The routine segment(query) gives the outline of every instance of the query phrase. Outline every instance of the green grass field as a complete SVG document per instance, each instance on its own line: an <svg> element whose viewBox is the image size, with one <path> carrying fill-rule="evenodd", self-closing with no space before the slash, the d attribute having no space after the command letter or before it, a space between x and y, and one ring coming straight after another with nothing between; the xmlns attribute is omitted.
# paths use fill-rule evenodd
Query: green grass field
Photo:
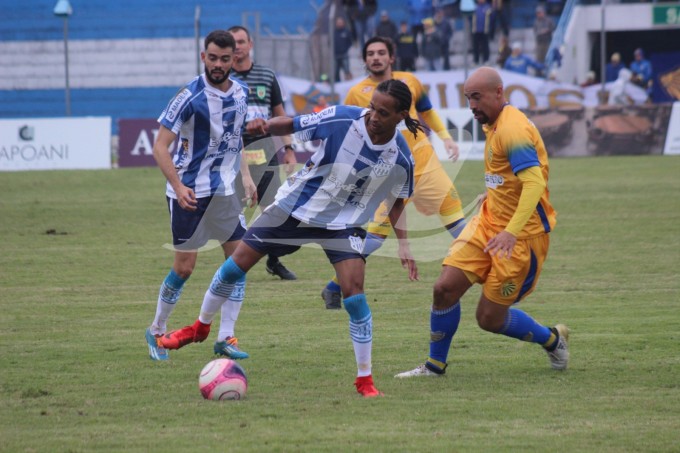
<svg viewBox="0 0 680 453"><path fill-rule="evenodd" d="M386 397L364 401L354 390L355 365L344 311L326 311L318 294L331 272L322 252L309 247L283 260L300 278L295 282L274 281L259 264L249 274L246 301L236 330L242 346L252 357L242 363L249 377L249 393L242 402L204 402L197 388L197 374L212 357L213 334L208 341L174 352L166 364L149 360L143 332L153 318L158 289L172 262L172 253L162 246L170 240L163 179L158 169L121 169L116 171L0 173L0 452L352 451L596 451L601 452L680 451L680 315L677 308L680 292L680 157L650 156L551 160L551 197L559 215L549 257L536 292L521 306L544 324L565 323L572 329L570 369L565 372L551 371L545 353L537 346L480 331L473 317L479 289L474 287L463 300L463 319L451 352L447 375L442 379L395 380L393 375L422 363L428 353L430 293L449 239L417 240L422 281L409 283L396 258L377 256L369 260L366 291L374 316L373 378ZM200 254L197 268L169 322L173 328L194 321L204 292L222 258L217 249ZM466 203L483 189L481 162L464 163L455 181ZM420 251L438 240L444 244L441 250Z"/></svg>

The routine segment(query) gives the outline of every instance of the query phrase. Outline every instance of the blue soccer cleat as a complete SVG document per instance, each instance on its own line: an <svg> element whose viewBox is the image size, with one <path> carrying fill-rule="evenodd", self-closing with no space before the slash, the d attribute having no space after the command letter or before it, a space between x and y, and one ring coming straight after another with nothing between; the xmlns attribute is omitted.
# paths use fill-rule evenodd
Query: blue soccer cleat
<svg viewBox="0 0 680 453"><path fill-rule="evenodd" d="M244 351L240 350L238 346L238 341L236 337L228 337L223 341L219 341L214 344L214 352L219 355L228 357L228 358L236 360L241 359L245 359L249 358L249 354Z"/></svg>
<svg viewBox="0 0 680 453"><path fill-rule="evenodd" d="M149 355L152 360L161 361L165 361L169 359L169 355L167 349L163 347L158 343L157 339L160 335L158 337L153 335L147 327L145 334L146 339L149 349Z"/></svg>

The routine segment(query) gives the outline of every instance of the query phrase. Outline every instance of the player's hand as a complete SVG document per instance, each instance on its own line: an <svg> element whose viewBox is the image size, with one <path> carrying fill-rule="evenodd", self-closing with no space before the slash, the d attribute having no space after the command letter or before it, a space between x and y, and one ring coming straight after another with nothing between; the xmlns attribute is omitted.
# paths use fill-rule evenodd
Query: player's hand
<svg viewBox="0 0 680 453"><path fill-rule="evenodd" d="M510 258L515 244L517 240L515 236L507 231L503 231L498 234L489 240L484 250L485 253L488 253L492 256L496 256L499 258Z"/></svg>
<svg viewBox="0 0 680 453"><path fill-rule="evenodd" d="M183 185L182 184L179 188L175 189L176 194L178 203L181 208L188 211L195 211L197 208L197 202L194 191L190 188Z"/></svg>
<svg viewBox="0 0 680 453"><path fill-rule="evenodd" d="M246 207L250 208L254 207L257 203L258 199L257 188L253 181L251 177L243 177L242 180L244 188L245 194L245 198L241 200L246 204Z"/></svg>
<svg viewBox="0 0 680 453"><path fill-rule="evenodd" d="M408 270L409 280L414 281L418 281L419 279L418 271L416 263L410 251L409 243L405 241L400 241L399 247L399 251L398 251L401 262L403 268Z"/></svg>
<svg viewBox="0 0 680 453"><path fill-rule="evenodd" d="M458 160L459 156L459 148L456 142L451 138L447 138L443 140L445 148L450 160L454 161L454 162Z"/></svg>
<svg viewBox="0 0 680 453"><path fill-rule="evenodd" d="M264 119L260 118L255 118L246 124L246 131L249 135L254 136L259 136L268 134L268 127L267 123Z"/></svg>

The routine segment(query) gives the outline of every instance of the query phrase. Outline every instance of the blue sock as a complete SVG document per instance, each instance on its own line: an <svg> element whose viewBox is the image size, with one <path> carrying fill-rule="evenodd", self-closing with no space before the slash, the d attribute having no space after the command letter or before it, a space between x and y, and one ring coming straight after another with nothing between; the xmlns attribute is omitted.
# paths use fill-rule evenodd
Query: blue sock
<svg viewBox="0 0 680 453"><path fill-rule="evenodd" d="M497 333L510 337L529 342L544 344L550 339L552 333L549 328L538 323L526 313L518 309L512 308L508 310L503 328Z"/></svg>
<svg viewBox="0 0 680 453"><path fill-rule="evenodd" d="M164 280L161 286L160 293L160 299L164 302L170 304L175 304L179 300L184 285L188 278L186 279L181 278L172 268Z"/></svg>
<svg viewBox="0 0 680 453"><path fill-rule="evenodd" d="M230 256L221 266L218 271L220 279L226 283L231 284L235 283L247 274L235 263Z"/></svg>
<svg viewBox="0 0 680 453"><path fill-rule="evenodd" d="M454 239L458 237L464 228L465 228L466 224L465 218L460 219L445 226L445 227Z"/></svg>
<svg viewBox="0 0 680 453"><path fill-rule="evenodd" d="M366 299L365 294L361 293L362 294L356 294L344 299L344 305L345 309L350 316L350 321L358 322L364 319L371 314L371 312Z"/></svg>
<svg viewBox="0 0 680 453"><path fill-rule="evenodd" d="M433 371L438 372L443 372L446 367L446 362L451 343L459 325L461 314L460 300L452 306L444 310L436 310L432 309L430 320L431 327L430 352L426 365Z"/></svg>
<svg viewBox="0 0 680 453"><path fill-rule="evenodd" d="M337 292L337 293L341 292L341 288L338 283L333 280L330 280L326 286L327 289L332 292Z"/></svg>

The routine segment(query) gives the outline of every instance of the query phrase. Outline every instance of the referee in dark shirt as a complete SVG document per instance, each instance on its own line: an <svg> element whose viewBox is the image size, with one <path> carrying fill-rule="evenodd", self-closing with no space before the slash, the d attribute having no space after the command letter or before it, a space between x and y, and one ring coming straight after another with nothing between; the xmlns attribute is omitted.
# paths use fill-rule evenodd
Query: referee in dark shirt
<svg viewBox="0 0 680 453"><path fill-rule="evenodd" d="M279 83L273 70L269 68L253 62L250 55L253 45L250 34L246 28L241 26L233 26L228 31L234 36L236 43L232 73L246 83L249 88L248 109L246 131L243 137L244 145L243 157L247 160L252 178L257 185L258 201L263 207L271 204L280 185L278 150L284 147L283 163L287 174L291 174L297 161L290 137L274 138L268 135L255 135L254 131L272 117L286 115ZM285 280L296 280L296 275L285 267L277 256L267 255L266 271ZM237 183L237 190L241 190Z"/></svg>

